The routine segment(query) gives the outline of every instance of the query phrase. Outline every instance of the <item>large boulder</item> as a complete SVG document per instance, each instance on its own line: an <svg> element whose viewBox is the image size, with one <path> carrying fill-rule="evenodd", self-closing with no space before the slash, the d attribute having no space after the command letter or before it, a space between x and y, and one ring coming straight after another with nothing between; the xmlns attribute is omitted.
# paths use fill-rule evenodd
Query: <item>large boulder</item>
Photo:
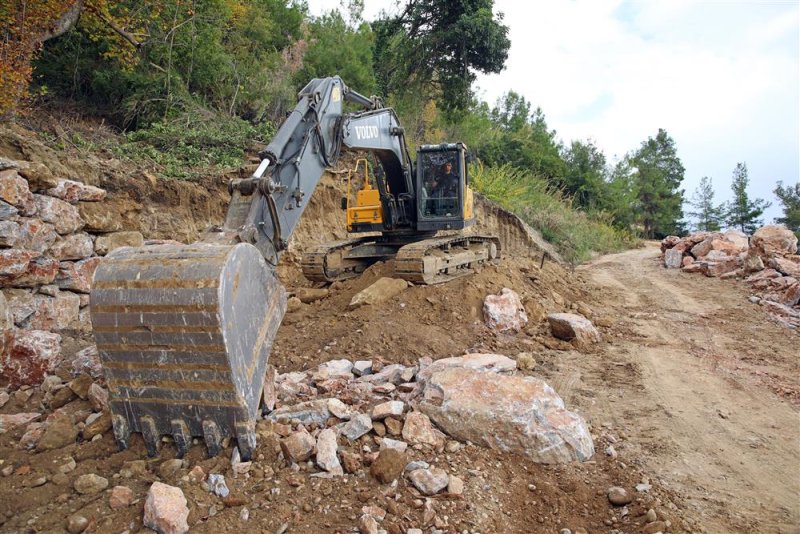
<svg viewBox="0 0 800 534"><path fill-rule="evenodd" d="M53 197L40 195L34 195L34 199L39 217L44 221L53 224L57 232L62 235L74 232L83 227L84 223L80 217L78 209L74 206L62 200Z"/></svg>
<svg viewBox="0 0 800 534"><path fill-rule="evenodd" d="M409 286L405 280L386 277L382 277L371 285L353 296L349 305L349 309L355 309L367 305L372 305L387 301L402 292Z"/></svg>
<svg viewBox="0 0 800 534"><path fill-rule="evenodd" d="M102 258L96 257L93 257L75 262L64 261L59 263L57 274L54 278L55 284L62 289L67 289L83 293L90 293L93 274Z"/></svg>
<svg viewBox="0 0 800 534"><path fill-rule="evenodd" d="M461 356L451 357L440 359L420 369L417 376L417 380L421 382L425 381L433 374L447 368L460 367L476 370L482 370L500 373L510 373L517 369L517 362L509 357L500 354L480 353L471 353Z"/></svg>
<svg viewBox="0 0 800 534"><path fill-rule="evenodd" d="M143 521L144 525L162 534L183 534L189 530L187 520L189 513L186 499L181 489L158 482L154 482L148 492L145 503Z"/></svg>
<svg viewBox="0 0 800 534"><path fill-rule="evenodd" d="M6 340L4 350L0 359L0 376L7 380L12 387L17 387L21 385L37 385L41 383L45 375L52 372L61 361L61 335L49 332L34 330L18 330L13 332L5 331Z"/></svg>
<svg viewBox="0 0 800 534"><path fill-rule="evenodd" d="M140 247L144 246L144 242L143 235L137 231L120 231L98 236L95 243L95 250L98 255L105 255L118 248L125 246Z"/></svg>
<svg viewBox="0 0 800 534"><path fill-rule="evenodd" d="M785 258L775 257L770 259L768 263L770 267L778 271L784 275L800 279L800 264Z"/></svg>
<svg viewBox="0 0 800 534"><path fill-rule="evenodd" d="M471 442L491 448L523 454L540 463L559 463L588 460L594 453L593 441L586 425L581 417L565 408L563 401L549 385L537 378L505 375L453 366L433 374L425 383L419 407L443 431L458 440Z"/></svg>
<svg viewBox="0 0 800 534"><path fill-rule="evenodd" d="M782 225L767 225L757 230L753 235L751 239L751 246L754 253L761 257L766 264L773 257L796 253L798 249L798 240L796 235L790 230Z"/></svg>
<svg viewBox="0 0 800 534"><path fill-rule="evenodd" d="M32 251L27 251L16 249L0 250L0 285L15 287L35 287L52 283L58 272L58 261L48 256L42 256Z"/></svg>
<svg viewBox="0 0 800 534"><path fill-rule="evenodd" d="M0 171L0 199L17 208L22 215L31 216L36 212L36 203L26 180L18 175L16 170L10 169Z"/></svg>
<svg viewBox="0 0 800 534"><path fill-rule="evenodd" d="M59 237L53 225L38 219L34 219L24 219L19 222L19 235L14 247L22 249L42 253L48 250L55 242Z"/></svg>
<svg viewBox="0 0 800 534"><path fill-rule="evenodd" d="M586 318L581 315L566 313L553 313L547 317L554 337L567 341L573 341L580 346L587 346L601 340L600 334L591 322Z"/></svg>
<svg viewBox="0 0 800 534"><path fill-rule="evenodd" d="M50 248L49 254L59 260L78 260L87 258L93 255L94 251L94 245L90 236L86 233L81 232L59 238Z"/></svg>
<svg viewBox="0 0 800 534"><path fill-rule="evenodd" d="M674 248L667 249L664 254L664 264L666 268L673 269L677 269L681 268L683 259L683 251L676 247L672 247Z"/></svg>
<svg viewBox="0 0 800 534"><path fill-rule="evenodd" d="M518 332L527 324L528 318L524 307L518 294L509 288L503 288L499 294L495 295L489 295L485 298L483 309L485 320L488 326L494 330L502 332L507 331L513 331Z"/></svg>

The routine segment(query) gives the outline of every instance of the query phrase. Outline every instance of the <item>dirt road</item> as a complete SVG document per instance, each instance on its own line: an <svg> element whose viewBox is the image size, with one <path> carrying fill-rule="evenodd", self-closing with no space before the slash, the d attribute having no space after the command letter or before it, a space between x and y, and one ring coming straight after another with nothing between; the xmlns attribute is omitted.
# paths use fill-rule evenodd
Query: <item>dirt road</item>
<svg viewBox="0 0 800 534"><path fill-rule="evenodd" d="M709 531L796 532L800 521L800 419L796 403L800 380L798 361L800 335L769 322L764 311L747 300L747 290L741 282L718 280L661 268L658 261L658 248L652 244L644 248L604 257L577 269L589 286L596 286L592 301L597 312L613 318L612 339L590 363L575 361L573 374L560 377L554 385L569 405L576 400L593 419L624 430L630 437L627 444L645 472L654 473L659 482L684 497L689 514L699 517ZM580 402L579 389L596 387L598 392L590 403Z"/></svg>

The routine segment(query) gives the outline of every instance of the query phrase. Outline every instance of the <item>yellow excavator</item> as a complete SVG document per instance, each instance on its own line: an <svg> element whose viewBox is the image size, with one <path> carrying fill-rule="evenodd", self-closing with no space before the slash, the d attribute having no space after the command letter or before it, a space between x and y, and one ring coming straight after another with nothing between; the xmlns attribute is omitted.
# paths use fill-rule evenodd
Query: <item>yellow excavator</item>
<svg viewBox="0 0 800 534"><path fill-rule="evenodd" d="M194 437L203 437L211 457L219 453L226 438L236 438L242 460L250 460L256 445L255 423L259 415L269 351L286 310L286 294L275 274L275 266L325 170L337 161L343 149L367 154L373 159L372 176L366 161L362 161L363 179L358 191L343 198L349 232L370 235L323 245L307 252L302 260L303 272L311 281L328 282L356 276L375 261L395 258L396 275L417 284L437 284L471 273L477 265L498 259L500 243L495 236L455 233L475 223L464 143L421 145L413 165L396 112L377 99L350 90L338 76L312 80L299 94L298 103L261 155L263 160L251 177L230 182L231 200L224 225L193 245L165 245L121 248L106 256L95 272L91 294L91 312L94 334L109 388L114 435L120 448L128 448L131 433L141 433L149 455L157 455L163 434L172 436L179 456L184 456ZM362 109L345 112L345 101Z"/></svg>

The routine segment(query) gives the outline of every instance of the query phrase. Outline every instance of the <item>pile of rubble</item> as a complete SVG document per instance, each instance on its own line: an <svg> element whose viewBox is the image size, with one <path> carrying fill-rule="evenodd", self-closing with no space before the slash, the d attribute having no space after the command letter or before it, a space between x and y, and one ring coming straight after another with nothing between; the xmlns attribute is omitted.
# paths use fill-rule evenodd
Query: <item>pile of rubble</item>
<svg viewBox="0 0 800 534"><path fill-rule="evenodd" d="M790 328L800 328L800 259L797 236L782 225L768 225L759 229L750 237L736 230L729 230L725 232L699 232L685 237L669 236L661 242L664 266L692 273L701 273L707 276L725 279L732 278L742 278L753 290L752 302L762 304L778 322Z"/></svg>
<svg viewBox="0 0 800 534"><path fill-rule="evenodd" d="M14 386L39 384L46 373L51 372L61 363L61 332L87 332L91 329L88 310L90 283L100 257L121 246L139 246L145 243L141 232L119 231L118 221L113 220L103 202L106 196L105 190L78 182L55 177L45 165L0 158L0 287L0 327L4 333L0 346L0 375Z"/></svg>

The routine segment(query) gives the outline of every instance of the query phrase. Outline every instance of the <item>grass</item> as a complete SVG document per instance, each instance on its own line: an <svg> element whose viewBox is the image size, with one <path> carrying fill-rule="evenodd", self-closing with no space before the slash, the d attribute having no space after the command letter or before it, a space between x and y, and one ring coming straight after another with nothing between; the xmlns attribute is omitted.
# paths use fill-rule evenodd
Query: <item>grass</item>
<svg viewBox="0 0 800 534"><path fill-rule="evenodd" d="M601 212L588 214L574 207L572 201L559 190L552 187L543 179L524 170L507 165L496 167L487 167L477 163L470 168L471 185L478 192L516 214L541 233L545 239L554 244L564 258L572 263L582 263L595 255L623 250L636 245L637 239L631 233L614 227L609 215Z"/></svg>

